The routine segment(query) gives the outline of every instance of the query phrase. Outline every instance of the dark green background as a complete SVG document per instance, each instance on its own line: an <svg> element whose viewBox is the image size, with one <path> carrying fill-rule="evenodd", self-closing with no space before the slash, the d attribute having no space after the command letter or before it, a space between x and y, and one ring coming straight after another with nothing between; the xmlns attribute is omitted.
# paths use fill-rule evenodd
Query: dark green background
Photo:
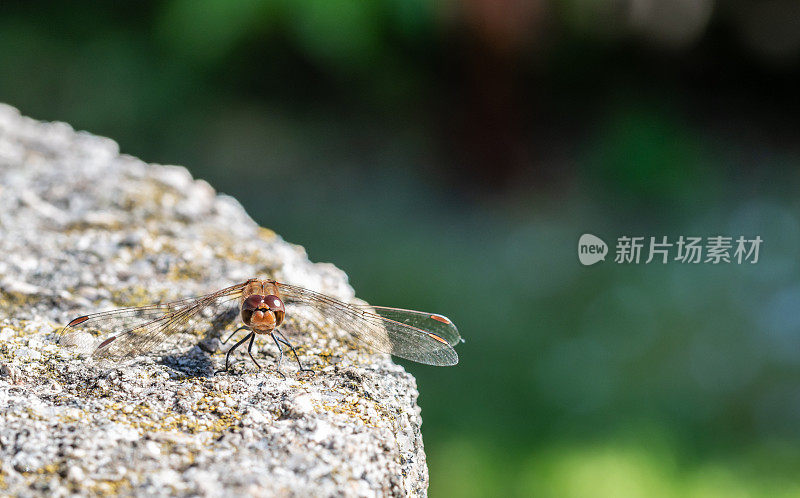
<svg viewBox="0 0 800 498"><path fill-rule="evenodd" d="M799 34L797 2L665 2L346 0L176 0L155 2L0 2L0 99L41 120L59 120L118 141L122 151L152 162L183 164L220 191L237 197L259 223L306 247L312 260L333 262L347 272L360 297L374 303L440 312L454 319L467 342L458 348L462 363L452 369L406 365L418 378L433 496L706 497L800 495L800 286L797 282L800 241L796 168L800 163ZM578 265L576 240L589 231L613 245L618 236L761 236L764 243L756 265L618 265L610 259L589 268Z"/></svg>

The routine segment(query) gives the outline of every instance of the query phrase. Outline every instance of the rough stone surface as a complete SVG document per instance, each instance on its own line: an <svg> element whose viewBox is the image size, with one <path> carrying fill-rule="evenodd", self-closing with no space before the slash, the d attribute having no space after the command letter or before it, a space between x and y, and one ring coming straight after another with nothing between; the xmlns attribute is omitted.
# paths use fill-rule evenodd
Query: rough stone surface
<svg viewBox="0 0 800 498"><path fill-rule="evenodd" d="M120 154L114 141L80 132L63 123L42 123L21 116L14 108L0 105L0 304L0 495L53 496L100 494L164 495L346 496L425 495L427 471L420 432L421 419L414 379L387 356L355 348L341 332L316 324L312 317L293 317L290 326L304 363L317 371L315 376L300 375L294 362L284 361L285 380L274 371L275 346L261 339L256 357L270 367L260 371L249 361L237 361L230 374L212 375L224 362L218 331L186 331L138 361L103 370L55 342L57 331L72 317L101 310L201 295L255 276L273 278L351 301L355 298L342 272L330 264L310 264L303 249L258 226L233 198L217 194L206 182L194 180L183 167L150 165Z"/></svg>

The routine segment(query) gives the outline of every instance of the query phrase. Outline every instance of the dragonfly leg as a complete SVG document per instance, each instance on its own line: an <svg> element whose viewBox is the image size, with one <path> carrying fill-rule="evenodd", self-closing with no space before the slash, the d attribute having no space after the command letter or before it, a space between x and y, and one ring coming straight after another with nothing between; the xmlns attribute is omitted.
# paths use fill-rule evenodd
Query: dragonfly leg
<svg viewBox="0 0 800 498"><path fill-rule="evenodd" d="M242 326L238 328L232 333L223 341L221 341L221 344L225 344L237 333L241 330L246 329L248 329L248 327L243 325L244 326Z"/></svg>
<svg viewBox="0 0 800 498"><path fill-rule="evenodd" d="M256 361L251 352L255 337L255 333L251 333L250 336L250 342L248 346L248 353L252 360L256 365L260 370L261 368L260 364Z"/></svg>
<svg viewBox="0 0 800 498"><path fill-rule="evenodd" d="M274 334L274 331L270 334L279 350L279 358L277 364L276 370L285 380L286 376L281 372L280 368L280 365L282 361L283 355L283 349L277 338Z"/></svg>
<svg viewBox="0 0 800 498"><path fill-rule="evenodd" d="M234 346L230 348L226 354L225 365L225 369L216 371L215 374L222 372L227 372L229 365L229 359L231 354L236 349L242 344L256 334L252 332L246 336L235 344Z"/></svg>
<svg viewBox="0 0 800 498"><path fill-rule="evenodd" d="M274 332L280 337L275 339L278 340L289 347L294 355L298 364L300 371L309 372L313 372L313 370L308 368L304 368L297 354L295 349L280 331L276 330Z"/></svg>

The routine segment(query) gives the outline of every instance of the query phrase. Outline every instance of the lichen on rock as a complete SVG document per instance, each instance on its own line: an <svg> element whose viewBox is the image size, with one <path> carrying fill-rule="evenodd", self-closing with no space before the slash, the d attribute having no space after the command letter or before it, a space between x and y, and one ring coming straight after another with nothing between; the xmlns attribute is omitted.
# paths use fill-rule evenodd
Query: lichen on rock
<svg viewBox="0 0 800 498"><path fill-rule="evenodd" d="M77 131L62 123L43 123L21 116L15 109L0 104L0 310L0 494L265 495L325 496L426 495L427 470L420 432L421 419L414 378L385 355L354 347L348 336L301 316L288 319L303 363L317 371L313 377L298 375L296 363L284 361L285 380L271 368L260 370L243 360L232 365L231 374L213 376L224 360L218 339L220 330L186 330L134 362L102 370L55 341L59 328L77 315L204 294L252 277L267 277L313 289L345 301L355 300L345 274L332 265L310 263L304 250L254 222L234 198L217 194L209 184L195 179L183 167L151 165L120 153L114 141ZM256 355L272 366L278 352L269 341L259 341Z"/></svg>

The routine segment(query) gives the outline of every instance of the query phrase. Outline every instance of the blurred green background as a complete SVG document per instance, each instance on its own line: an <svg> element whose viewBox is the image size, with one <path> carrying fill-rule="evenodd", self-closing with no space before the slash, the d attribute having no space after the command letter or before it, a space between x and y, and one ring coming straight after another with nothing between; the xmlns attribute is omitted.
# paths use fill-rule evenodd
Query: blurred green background
<svg viewBox="0 0 800 498"><path fill-rule="evenodd" d="M370 302L446 313L468 341L458 348L462 363L451 369L407 364L419 381L432 496L673 497L800 496L800 285L798 281L800 154L800 3L795 1L523 0L182 0L135 2L21 2L0 1L0 99L39 119L59 120L119 141L122 151L152 162L182 164L218 189L239 199L259 223L306 247L313 261L332 261L347 272L360 297ZM613 244L617 236L761 236L764 243L756 265L619 265L611 260L586 268L577 263L577 239L587 231Z"/></svg>

